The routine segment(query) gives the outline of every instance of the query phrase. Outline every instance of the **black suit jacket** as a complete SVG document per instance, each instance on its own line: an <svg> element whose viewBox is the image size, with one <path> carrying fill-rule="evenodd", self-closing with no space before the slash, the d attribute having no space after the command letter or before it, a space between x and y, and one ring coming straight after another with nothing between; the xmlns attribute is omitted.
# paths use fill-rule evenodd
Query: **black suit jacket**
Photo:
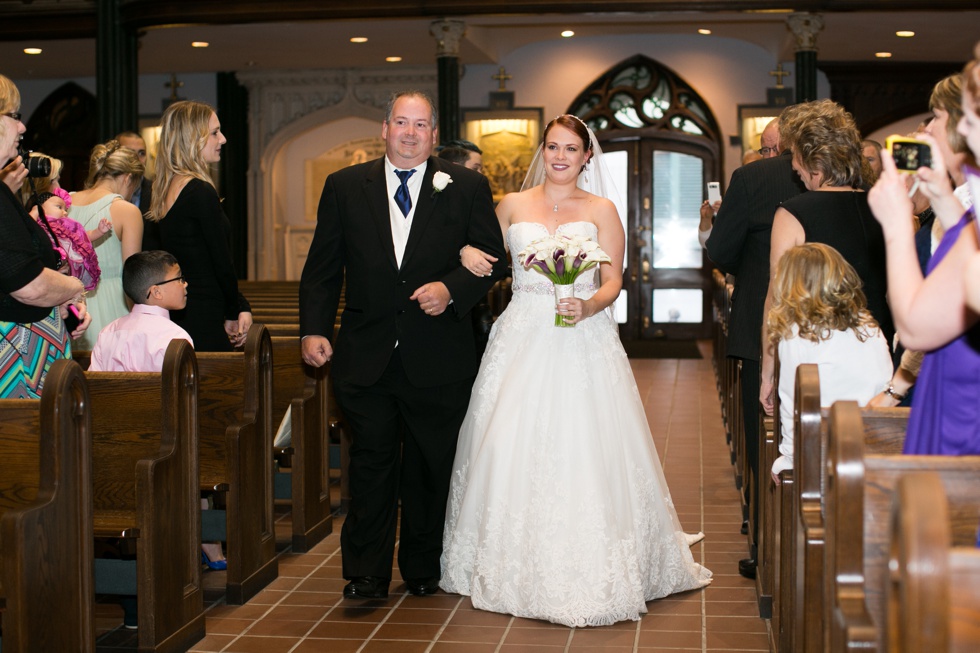
<svg viewBox="0 0 980 653"><path fill-rule="evenodd" d="M705 245L709 257L721 271L735 275L735 288L733 294L728 339L728 356L760 361L763 314L769 281L770 236L775 212L782 202L806 191L805 187L792 167L792 154L786 152L780 156L752 163L738 168L733 174L710 235Z"/></svg>
<svg viewBox="0 0 980 653"><path fill-rule="evenodd" d="M374 384L385 370L397 342L407 377L417 387L429 387L459 381L475 375L478 365L471 320L462 319L506 271L506 256L488 182L483 175L430 156L425 173L401 267L397 267L391 233L384 158L346 168L327 177L318 209L318 222L300 283L300 335L323 335L332 341L334 352L330 369L334 379L364 386ZM440 316L427 316L410 297L419 286L441 280L449 289L453 302ZM499 258L490 277L476 277L460 265L459 250L467 243ZM436 171L446 172L454 180L442 191L435 194L431 180ZM333 337L335 316L346 276L345 305L337 338Z"/></svg>

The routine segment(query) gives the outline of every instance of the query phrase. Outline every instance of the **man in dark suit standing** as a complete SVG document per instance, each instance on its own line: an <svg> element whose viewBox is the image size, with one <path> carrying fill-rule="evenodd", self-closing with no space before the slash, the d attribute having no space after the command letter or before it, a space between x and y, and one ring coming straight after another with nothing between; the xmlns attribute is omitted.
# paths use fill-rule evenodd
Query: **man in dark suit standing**
<svg viewBox="0 0 980 653"><path fill-rule="evenodd" d="M143 223L144 227L142 243L142 251L161 249L158 223L147 219L146 215L150 208L152 197L152 180L144 176L139 187L135 191L130 201L139 208L140 212L143 216ZM141 163L146 167L147 159L147 153L145 141L139 134L133 131L119 133L115 138L121 146L132 150L137 153Z"/></svg>
<svg viewBox="0 0 980 653"><path fill-rule="evenodd" d="M350 471L351 506L341 534L345 598L385 598L388 594L400 498L401 525L398 566L411 594L433 594L438 587L444 520L456 443L478 365L469 311L506 270L506 256L488 182L483 175L430 156L437 139L437 111L427 95L414 91L396 94L388 104L381 134L386 144L386 157L338 171L327 177L318 209L318 223L300 284L300 326L304 361L318 368L330 360L335 394L352 432ZM467 243L498 257L491 276L476 277L459 264L459 252ZM333 337L335 316L346 276L345 305L337 338Z"/></svg>
<svg viewBox="0 0 980 653"><path fill-rule="evenodd" d="M747 496L757 497L763 482L768 482L769 474L759 474L760 435L759 412L761 341L764 305L769 283L770 236L775 211L782 202L807 190L792 167L792 154L788 151L778 154L778 142L767 148L772 156L741 167L735 170L705 246L708 256L721 271L735 276L735 285L732 297L727 356L741 359L742 407L746 454L757 485L748 488ZM756 559L750 558L739 561L739 572L746 577L755 577ZM780 117L779 129L792 128L796 107L788 107ZM758 515L754 515L753 523L758 525Z"/></svg>
<svg viewBox="0 0 980 653"><path fill-rule="evenodd" d="M141 163L146 167L147 159L147 153L145 141L138 133L131 131L119 133L115 138L121 146L136 152ZM135 191L131 199L132 203L139 207L141 213L145 215L149 211L149 207L151 202L152 181L144 176L139 187Z"/></svg>

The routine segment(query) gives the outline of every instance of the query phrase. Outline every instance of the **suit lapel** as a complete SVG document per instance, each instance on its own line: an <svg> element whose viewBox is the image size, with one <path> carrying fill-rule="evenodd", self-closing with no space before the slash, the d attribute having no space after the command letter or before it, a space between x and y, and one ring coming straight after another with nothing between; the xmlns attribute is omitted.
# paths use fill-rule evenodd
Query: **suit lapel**
<svg viewBox="0 0 980 653"><path fill-rule="evenodd" d="M438 194L433 193L432 178L439 169L438 164L439 159L429 156L422 185L420 189L412 224L402 261L402 269L408 263L432 218L432 214L438 200Z"/></svg>
<svg viewBox="0 0 980 653"><path fill-rule="evenodd" d="M391 226L387 193L387 186L385 178L385 160L382 158L377 160L368 173L363 182L365 195L371 213L371 217L377 229L382 246L393 268L397 269Z"/></svg>

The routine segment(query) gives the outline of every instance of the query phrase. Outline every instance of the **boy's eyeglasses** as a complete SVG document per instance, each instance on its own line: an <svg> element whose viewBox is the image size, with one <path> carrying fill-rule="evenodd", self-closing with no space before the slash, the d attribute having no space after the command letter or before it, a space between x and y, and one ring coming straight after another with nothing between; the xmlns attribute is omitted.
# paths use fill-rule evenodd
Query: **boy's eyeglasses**
<svg viewBox="0 0 980 653"><path fill-rule="evenodd" d="M161 286L173 282L184 282L184 276L182 275L177 277L159 282L151 285L151 289L154 286ZM152 290L149 290L146 297L148 300L151 294L152 294Z"/></svg>

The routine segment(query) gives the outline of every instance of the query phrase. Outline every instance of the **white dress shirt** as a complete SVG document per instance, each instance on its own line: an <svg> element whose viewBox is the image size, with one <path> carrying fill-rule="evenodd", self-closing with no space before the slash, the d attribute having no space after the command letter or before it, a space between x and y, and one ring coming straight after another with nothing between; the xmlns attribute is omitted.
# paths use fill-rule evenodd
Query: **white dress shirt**
<svg viewBox="0 0 980 653"><path fill-rule="evenodd" d="M403 216L401 210L393 197L400 186L400 180L395 171L402 168L396 168L386 156L385 160L386 182L392 237L397 264L400 268L407 243L419 197L421 187L428 161L424 161L419 165L414 167L415 173L406 181L412 201L411 208L407 216Z"/></svg>

